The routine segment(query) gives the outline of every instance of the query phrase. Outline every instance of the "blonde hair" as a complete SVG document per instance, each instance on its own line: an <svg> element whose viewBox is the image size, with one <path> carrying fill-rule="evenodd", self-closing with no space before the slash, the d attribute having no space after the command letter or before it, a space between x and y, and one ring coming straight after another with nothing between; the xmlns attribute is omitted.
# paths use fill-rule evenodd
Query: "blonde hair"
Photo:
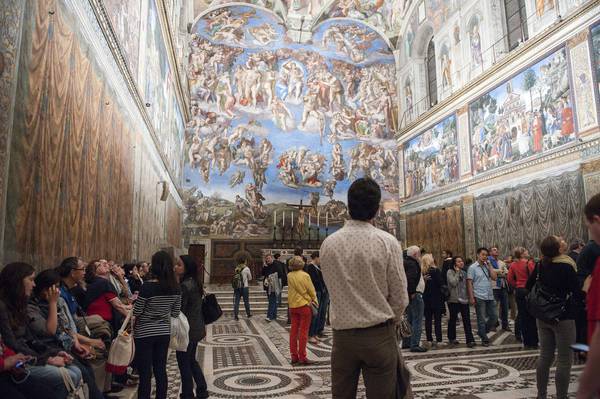
<svg viewBox="0 0 600 399"><path fill-rule="evenodd" d="M429 253L425 254L421 257L421 270L422 274L426 274L428 273L430 268L435 266L435 261L432 254Z"/></svg>
<svg viewBox="0 0 600 399"><path fill-rule="evenodd" d="M303 269L305 264L304 263L303 259L299 256L295 256L290 260L289 264L289 268L293 271L301 270Z"/></svg>

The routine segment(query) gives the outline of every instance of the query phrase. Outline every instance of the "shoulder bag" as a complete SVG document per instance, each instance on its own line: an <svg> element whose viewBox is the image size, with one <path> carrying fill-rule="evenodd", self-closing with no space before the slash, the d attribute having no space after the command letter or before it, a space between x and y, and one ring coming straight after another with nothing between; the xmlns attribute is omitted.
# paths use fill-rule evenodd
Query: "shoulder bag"
<svg viewBox="0 0 600 399"><path fill-rule="evenodd" d="M204 319L205 325L213 323L219 319L222 316L223 312L214 294L207 294L203 297L202 306L202 312Z"/></svg>
<svg viewBox="0 0 600 399"><path fill-rule="evenodd" d="M57 367L62 377L65 386L67 391L66 399L85 399L90 396L86 386L84 385L82 380L78 386L75 385L68 371L65 367Z"/></svg>
<svg viewBox="0 0 600 399"><path fill-rule="evenodd" d="M536 318L550 324L557 324L565 312L567 307L568 295L564 298L561 297L551 292L544 285L540 279L542 264L538 262L537 269L537 274L536 281L531 291L527 296L526 300L527 309L530 314Z"/></svg>
<svg viewBox="0 0 600 399"><path fill-rule="evenodd" d="M134 359L135 349L133 334L133 325L130 332L126 331L128 325L132 315L132 310L130 310L121 327L115 339L113 339L106 364L106 371L114 374L121 375L127 372L127 368Z"/></svg>

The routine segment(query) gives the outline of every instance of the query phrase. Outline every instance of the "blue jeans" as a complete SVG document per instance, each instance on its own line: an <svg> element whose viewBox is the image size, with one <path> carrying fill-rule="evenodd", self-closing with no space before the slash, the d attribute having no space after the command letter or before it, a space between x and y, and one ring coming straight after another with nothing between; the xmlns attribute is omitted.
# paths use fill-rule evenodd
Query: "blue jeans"
<svg viewBox="0 0 600 399"><path fill-rule="evenodd" d="M500 314L501 326L504 330L509 328L508 315L509 308L508 291L505 287L501 289L494 289L494 297L496 301L500 307Z"/></svg>
<svg viewBox="0 0 600 399"><path fill-rule="evenodd" d="M51 365L46 365L44 366L37 366L29 368L30 374L28 378L33 380L42 384L52 391L53 394L59 395L58 397L67 397L67 391L59 368ZM82 379L82 374L78 367L72 365L64 367L69 374L75 386L79 385ZM27 380L23 383L27 384Z"/></svg>
<svg viewBox="0 0 600 399"><path fill-rule="evenodd" d="M267 318L271 320L275 320L277 317L277 296L274 291L273 293L269 294L268 295L268 305Z"/></svg>
<svg viewBox="0 0 600 399"><path fill-rule="evenodd" d="M410 300L409 304L406 310L409 323L410 323L412 332L410 339L410 348L416 348L420 346L424 313L424 304L421 293L416 293L414 298Z"/></svg>
<svg viewBox="0 0 600 399"><path fill-rule="evenodd" d="M497 310L497 306L496 301L492 300L484 300L479 298L475 298L476 303L475 304L477 320L478 331L478 335L482 340L484 342L489 342L487 335L487 332L495 328L498 319Z"/></svg>
<svg viewBox="0 0 600 399"><path fill-rule="evenodd" d="M249 287L239 288L234 290L234 318L237 319L238 317L239 311L240 299L243 298L246 314L249 318L251 314L250 310L249 295Z"/></svg>

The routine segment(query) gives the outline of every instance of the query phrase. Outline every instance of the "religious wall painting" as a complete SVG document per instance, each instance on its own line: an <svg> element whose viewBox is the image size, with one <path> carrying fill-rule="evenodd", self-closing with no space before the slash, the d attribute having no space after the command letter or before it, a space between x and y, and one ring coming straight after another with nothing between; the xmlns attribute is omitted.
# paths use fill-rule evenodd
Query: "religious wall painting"
<svg viewBox="0 0 600 399"><path fill-rule="evenodd" d="M459 157L457 135L456 115L452 114L429 129L406 142L404 146L404 169L406 197L410 197L435 190L457 181L459 177Z"/></svg>
<svg viewBox="0 0 600 399"><path fill-rule="evenodd" d="M171 71L161 27L158 11L155 0L146 0L147 9L145 51L144 67L145 66L142 96L149 109L149 115L152 121L153 126L158 135L165 129L168 123L168 115L161 111L170 109L169 102L172 93L170 81L171 77Z"/></svg>
<svg viewBox="0 0 600 399"><path fill-rule="evenodd" d="M598 24L591 29L592 49L592 62L596 80L597 90L596 94L600 99L600 24Z"/></svg>
<svg viewBox="0 0 600 399"><path fill-rule="evenodd" d="M458 135L459 155L460 175L463 176L468 175L471 171L471 152L470 148L469 125L469 119L466 107L463 107L458 113L457 121L458 125Z"/></svg>
<svg viewBox="0 0 600 399"><path fill-rule="evenodd" d="M571 76L576 104L575 108L577 120L577 125L579 132L584 132L589 129L597 126L597 111L593 78L591 70L591 60L588 40L584 40L579 43L569 48L571 71Z"/></svg>
<svg viewBox="0 0 600 399"><path fill-rule="evenodd" d="M453 73L452 58L450 50L447 41L442 42L439 55L440 63L440 68L442 87L443 90L451 90L453 85Z"/></svg>
<svg viewBox="0 0 600 399"><path fill-rule="evenodd" d="M555 3L559 0L527 0L526 4L527 26L529 32L529 36L532 37L543 30L555 21L558 16L557 4Z"/></svg>
<svg viewBox="0 0 600 399"><path fill-rule="evenodd" d="M458 9L458 7L455 0L425 0L425 4L426 16L427 20L431 23L435 32L438 32L450 18Z"/></svg>
<svg viewBox="0 0 600 399"><path fill-rule="evenodd" d="M469 20L467 27L468 31L467 31L469 42L469 47L471 59L470 60L472 69L483 68L482 42L481 38L480 27L481 17L475 13Z"/></svg>
<svg viewBox="0 0 600 399"><path fill-rule="evenodd" d="M400 1L396 0L338 0L328 13L328 17L346 17L365 21L374 27L384 32L392 32L395 18L400 10Z"/></svg>
<svg viewBox="0 0 600 399"><path fill-rule="evenodd" d="M403 97L404 101L404 105L402 118L406 121L411 121L415 117L414 104L414 80L411 75L407 75L403 81L402 90Z"/></svg>
<svg viewBox="0 0 600 399"><path fill-rule="evenodd" d="M493 90L469 104L469 112L473 170L476 174L547 151L572 141L576 138L567 61L565 49L561 48L521 72Z"/></svg>
<svg viewBox="0 0 600 399"><path fill-rule="evenodd" d="M104 0L104 5L118 40L125 55L132 76L137 80L139 60L141 20L141 0L130 0L126 1L118 0Z"/></svg>
<svg viewBox="0 0 600 399"><path fill-rule="evenodd" d="M290 228L294 217L294 229L313 227L318 228L341 226L347 214L344 195L353 179L367 175L377 180L383 189L385 201L398 200L398 163L394 133L397 128L397 99L394 56L386 42L365 24L342 19L327 20L315 29L312 43L303 45L288 43L283 26L275 15L249 6L236 5L211 11L195 25L191 42L189 77L192 118L186 129L186 227L189 234L216 237L271 237L273 226ZM268 37L260 32L278 32L265 47L256 43L257 37ZM304 207L299 207L300 200L304 201Z"/></svg>

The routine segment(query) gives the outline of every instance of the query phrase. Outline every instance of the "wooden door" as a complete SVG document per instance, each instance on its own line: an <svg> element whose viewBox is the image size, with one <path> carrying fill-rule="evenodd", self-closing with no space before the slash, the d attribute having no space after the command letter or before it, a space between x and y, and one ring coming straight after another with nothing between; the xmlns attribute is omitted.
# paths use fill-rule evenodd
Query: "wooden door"
<svg viewBox="0 0 600 399"><path fill-rule="evenodd" d="M205 245L201 244L193 244L189 246L188 253L191 256L195 259L198 269L198 273L200 281L202 284L204 283L205 273L204 273L206 249Z"/></svg>

